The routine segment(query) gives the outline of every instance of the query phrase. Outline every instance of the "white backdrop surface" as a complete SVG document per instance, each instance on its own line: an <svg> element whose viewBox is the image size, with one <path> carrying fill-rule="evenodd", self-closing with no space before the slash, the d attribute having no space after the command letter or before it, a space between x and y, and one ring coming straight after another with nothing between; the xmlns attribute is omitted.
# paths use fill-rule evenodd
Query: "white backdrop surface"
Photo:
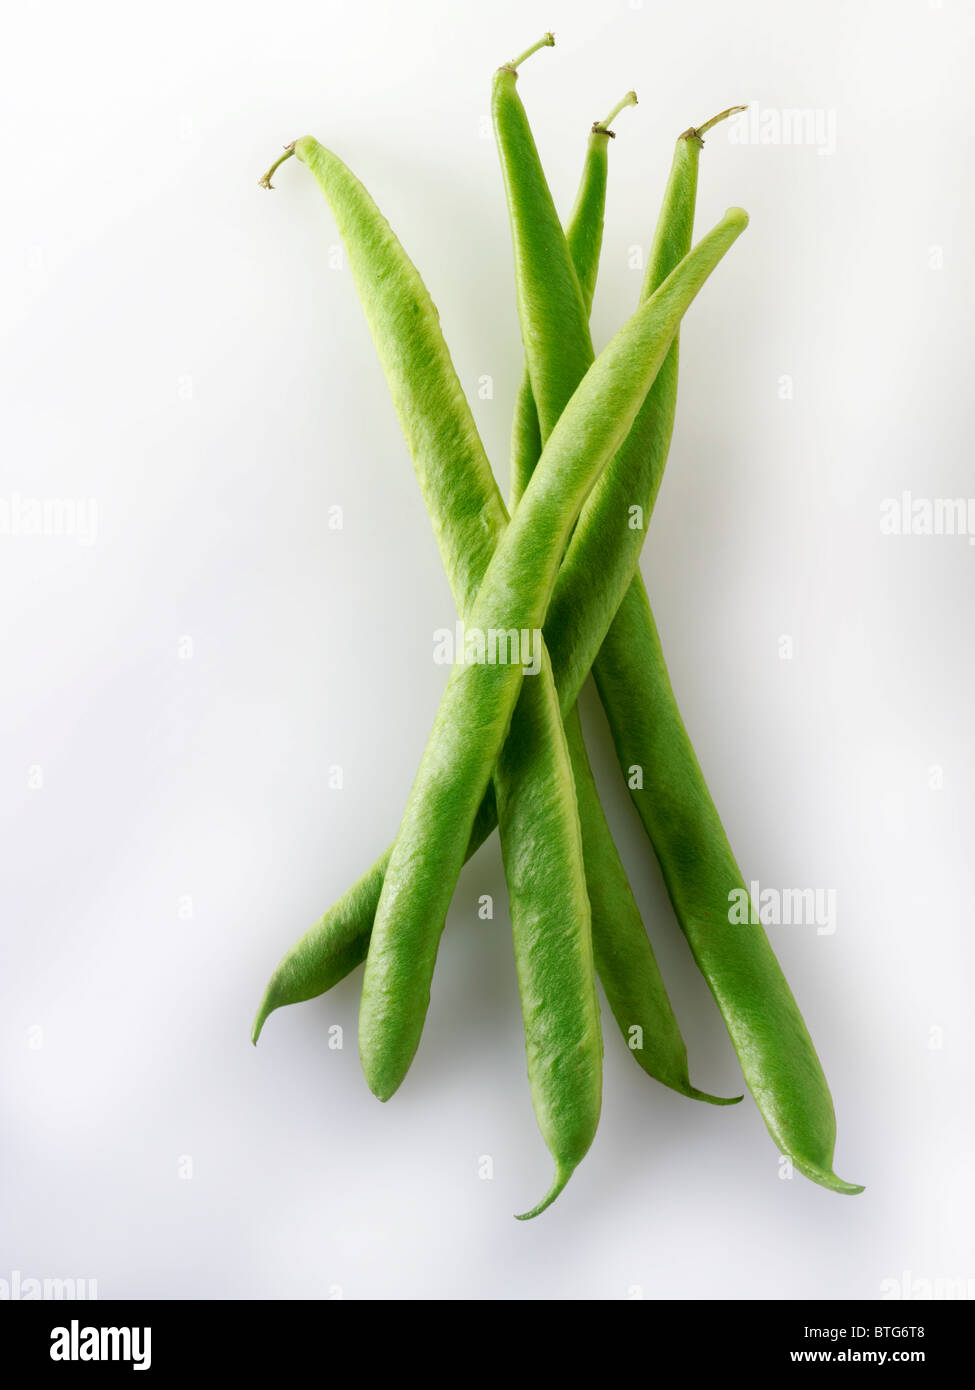
<svg viewBox="0 0 975 1390"><path fill-rule="evenodd" d="M6 210L0 223L2 438L0 589L3 622L0 1276L95 1279L100 1297L584 1298L864 1298L975 1273L972 1231L972 634L974 545L968 534L885 534L884 501L974 497L971 436L972 181L965 173L975 15L964 0L650 3L280 3L36 4L7 15L0 96ZM633 1065L607 1013L604 1117L593 1149L554 1208L528 1225L511 1220L547 1188L551 1163L532 1119L497 838L464 871L444 935L424 1041L406 1084L385 1107L364 1086L355 1043L360 971L322 999L273 1015L255 1052L248 1024L273 963L392 837L444 682L430 636L455 617L433 539L328 208L302 168L285 165L270 196L256 180L284 142L314 132L361 175L423 272L502 485L520 352L506 214L488 118L491 70L551 26L559 43L533 59L519 83L560 210L570 207L589 125L632 85L641 102L616 122L602 272L592 320L599 347L632 309L676 134L734 102L756 103L758 140L716 129L702 154L698 230L738 203L753 220L686 320L677 432L642 562L682 710L746 879L835 893L835 929L769 927L830 1077L838 1118L837 1171L868 1188L852 1200L785 1176L751 1098L732 1110L693 1105L653 1084ZM723 1026L674 923L656 865L621 784L595 698L583 701L598 780L683 1026L696 1084L729 1094L742 1084ZM499 904L493 923L477 919L482 893Z"/></svg>

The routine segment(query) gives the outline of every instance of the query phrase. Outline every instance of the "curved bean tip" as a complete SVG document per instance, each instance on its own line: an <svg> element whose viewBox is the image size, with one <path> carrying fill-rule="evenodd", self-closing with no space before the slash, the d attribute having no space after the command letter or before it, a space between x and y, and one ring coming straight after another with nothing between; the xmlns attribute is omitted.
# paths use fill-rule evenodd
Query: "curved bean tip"
<svg viewBox="0 0 975 1390"><path fill-rule="evenodd" d="M789 1155L794 1168L804 1176L817 1184L842 1195L858 1195L865 1190L864 1185L850 1183L837 1176L830 1167L824 1167L798 1159L793 1155Z"/></svg>
<svg viewBox="0 0 975 1390"><path fill-rule="evenodd" d="M743 1094L729 1097L720 1097L701 1091L691 1085L684 1093L690 1098L717 1106L726 1106L738 1104L744 1099Z"/></svg>
<svg viewBox="0 0 975 1390"><path fill-rule="evenodd" d="M275 980L278 980L276 972L264 992L264 998L260 1000L260 1005L255 1016L255 1020L250 1027L250 1039L257 1048L257 1041L268 1019L278 1006L274 1001L273 995Z"/></svg>
<svg viewBox="0 0 975 1390"><path fill-rule="evenodd" d="M403 1078L402 1075L392 1078L386 1073L379 1071L371 1064L371 1059L365 1058L360 1045L360 1059L369 1089L378 1100L384 1103L388 1101L397 1090Z"/></svg>
<svg viewBox="0 0 975 1390"><path fill-rule="evenodd" d="M267 997L262 1002L257 1014L252 1025L251 1036L251 1042L256 1047L264 1026L268 1017L273 1010L275 1006L268 1004Z"/></svg>
<svg viewBox="0 0 975 1390"><path fill-rule="evenodd" d="M552 1185L542 1201L526 1213L516 1214L516 1219L520 1221L531 1220L549 1207L561 1193L568 1182L575 1168L557 1165Z"/></svg>
<svg viewBox="0 0 975 1390"><path fill-rule="evenodd" d="M834 1173L829 1174L830 1181L826 1182L820 1179L821 1184L842 1195L857 1195L865 1191L865 1185L851 1183L841 1179Z"/></svg>

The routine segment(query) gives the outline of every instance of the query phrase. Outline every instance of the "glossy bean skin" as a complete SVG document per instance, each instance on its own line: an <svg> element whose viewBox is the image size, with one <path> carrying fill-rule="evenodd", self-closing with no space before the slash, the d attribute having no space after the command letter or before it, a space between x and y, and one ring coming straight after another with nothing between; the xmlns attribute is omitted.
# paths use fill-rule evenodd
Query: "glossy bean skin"
<svg viewBox="0 0 975 1390"><path fill-rule="evenodd" d="M590 1147L598 1125L602 1091L602 1036L597 995L584 841L572 765L546 648L538 675L524 679L511 725L500 751L494 784L525 1040L527 1072L537 1124L555 1163L555 1176L546 1197L521 1219L535 1217L555 1200ZM551 200L534 197L542 170L527 117L516 88L518 68L513 63L496 71L492 91L492 116L510 217L521 229L515 240L515 282L519 306L534 293L533 279L543 262L548 229L538 225L546 216L562 234ZM566 269L566 290L581 295L571 263Z"/></svg>
<svg viewBox="0 0 975 1390"><path fill-rule="evenodd" d="M526 676L511 727L502 746L494 779L503 865L508 889L514 951L525 1037L527 1068L536 1122L555 1163L555 1177L544 1199L520 1219L535 1217L556 1199L591 1146L601 1108L603 1044L595 977L590 905L582 832L571 763L547 651L543 651L540 675Z"/></svg>
<svg viewBox="0 0 975 1390"><path fill-rule="evenodd" d="M565 683L571 689L591 665L612 731L621 769L642 768L644 781L630 791L657 856L678 922L723 1016L748 1085L775 1143L803 1175L840 1194L863 1190L834 1174L835 1118L828 1085L804 1021L761 924L739 926L728 923L731 894L745 887L674 699L644 584L637 571L598 650L581 638L572 643L573 673ZM676 339L618 456L596 482L585 508L607 508L619 517L617 536L588 524L584 510L566 556L564 581L548 615L553 632L564 633L581 599L585 576L614 569L625 573L628 551L638 550L642 534L627 538L625 519L634 502L651 515L666 460L676 405L678 347ZM685 132L678 140L664 205L641 294L646 301L691 242L702 133L728 112L703 127ZM589 365L578 324L557 343L562 369L530 367L534 387L565 390ZM565 317L580 316L575 296L561 291L560 310ZM547 283L550 298L559 298L562 280L556 272ZM526 353L538 350L539 337L526 333ZM555 415L561 403L555 394L548 414ZM545 307L548 319L558 313L552 303ZM559 254L553 240L549 260ZM553 662L561 656L553 644Z"/></svg>
<svg viewBox="0 0 975 1390"><path fill-rule="evenodd" d="M605 633L631 584L643 584L637 564L668 456L676 411L679 341L676 337L627 437L612 465L601 475L588 498L571 541L549 615L553 662L563 681L566 695L580 689L593 664ZM686 132L678 139L639 297L644 304L691 247L701 144L695 133ZM633 505L643 510L643 527L632 528L628 523ZM567 380L585 368L585 356L578 355ZM587 615L585 623L576 621L581 610ZM589 617L594 608L600 619Z"/></svg>
<svg viewBox="0 0 975 1390"><path fill-rule="evenodd" d="M543 174L534 139L517 88L518 71L510 66L497 70L492 88L492 115L511 225L518 310L532 392L541 427L535 460L559 416L548 418L537 402L559 399L566 404L581 378L571 379L561 356L546 349L564 333L571 337L564 359L571 363L583 356L593 357L587 309L575 267L569 255L550 256L551 246L565 246L565 235ZM602 206L605 200L605 168L595 170L587 190L590 205L587 226L592 224L598 211L601 237ZM532 456L524 447L516 447L512 453L511 510L515 508L531 473L524 473L521 461ZM515 416L515 432L519 431L527 404L520 391ZM560 315L559 307L568 304L572 311ZM559 282L553 286L546 284L550 276ZM532 380L533 370L540 376Z"/></svg>
<svg viewBox="0 0 975 1390"><path fill-rule="evenodd" d="M834 1173L835 1117L827 1082L801 1014L762 925L729 923L729 893L747 890L679 712L644 587L632 587L613 622L612 639L601 647L595 677L606 710L621 766L642 768L643 786L630 792L655 850L678 921L723 1016L747 1082L774 1142L802 1175L843 1195L859 1193L863 1187L842 1180Z"/></svg>
<svg viewBox="0 0 975 1390"><path fill-rule="evenodd" d="M534 998L544 1018L544 1038L532 1049L533 1087L543 1134L556 1160L556 1181L533 1215L552 1201L592 1142L600 1110L602 1045L589 924L590 912L572 773L546 652L539 673L524 685L512 723L509 743L521 753L501 757L494 777L502 843L517 934L531 928L558 951L558 972L542 968ZM337 213L341 232L350 235L350 263L379 351L459 610L464 617L483 576L486 562L508 519L451 365L432 301L410 262L367 193L331 153L308 141L296 143L295 154L309 165ZM300 944L277 972L290 994L321 985L320 964ZM574 1127L548 1126L565 1120L566 1108L546 1090L554 1076L563 1087L572 1076L578 1091ZM528 992L525 961L540 967L545 949L522 952L522 979ZM465 550L471 518L477 518L476 548ZM380 888L386 865L377 882L368 875L362 891ZM339 951L341 968L355 962L354 955ZM569 999L581 1000L577 1018L570 1017ZM557 996L550 987L557 974L562 984Z"/></svg>
<svg viewBox="0 0 975 1390"><path fill-rule="evenodd" d="M601 1045L593 978L594 957L613 1012L644 1068L686 1094L704 1097L690 1086L685 1048L636 904L599 801L575 708L569 713L564 730L547 660L540 680L526 681L499 762L495 783L525 1037L527 1066L537 1124L556 1162L555 1182L533 1217L553 1201L589 1148L598 1118ZM543 282L552 268L586 319L592 302L602 238L608 165L609 121L591 132L580 187L569 223L570 258L550 254L553 243L566 244L517 86L517 71L511 66L498 69L493 84L492 111L511 224L519 314L524 338L536 340L527 362L542 366L542 402L559 401L540 427L528 365L518 392L513 432L511 506L520 499L565 401L559 376L560 355L547 348L567 319L575 325L579 317L559 313L558 297L547 296ZM577 809L585 876L578 882L577 839L563 824ZM565 882L587 893L586 904L566 912ZM557 310L547 323L534 309L550 302ZM587 326L579 339L592 354ZM543 379L550 365L554 380Z"/></svg>
<svg viewBox="0 0 975 1390"><path fill-rule="evenodd" d="M468 611L508 515L441 332L438 313L418 272L364 186L338 157L309 137L288 146L260 183L269 189L276 169L293 154L306 164L327 199L345 246L348 262L380 359L460 613ZM287 952L271 977L252 1029L255 1043L269 1013L285 1004L315 997L333 986L365 959L373 920L392 845ZM471 855L497 825L493 791L489 790L472 831ZM436 401L436 409L424 408L427 401Z"/></svg>
<svg viewBox="0 0 975 1390"><path fill-rule="evenodd" d="M609 117L606 122L597 123L590 132L581 181L565 232L586 315L590 312L595 290L602 242L608 173L608 147L612 135ZM517 391L512 433L509 508L513 510L525 487L541 451L542 439L529 370L526 364ZM636 104L636 94L630 91L614 111L614 116L625 105Z"/></svg>
<svg viewBox="0 0 975 1390"><path fill-rule="evenodd" d="M512 231L519 312L527 362L517 399L513 437L511 498L514 504L529 482L540 453L578 380L570 364L592 350L587 324L597 278L605 208L610 120L636 96L630 92L606 121L593 127L579 191L564 235L515 83L515 73L502 68L495 77L493 106ZM694 1088L689 1080L686 1048L635 899L604 814L587 755L576 707L564 719L577 800L591 912L591 932L596 966L611 1009L635 1059L648 1074L688 1096L718 1104L740 1100L719 1100ZM655 235L657 263L663 258L658 246L686 238L689 250L692 222L669 188L660 218L679 218L677 233L664 226ZM534 929L523 942L513 908L514 937L518 958L535 960L542 971L546 965ZM575 351L568 350L555 326L570 319L574 324ZM676 341L661 370L674 360ZM539 404L536 409L534 381L538 382ZM523 285L522 267L531 269ZM526 1014L526 1040L531 1020Z"/></svg>
<svg viewBox="0 0 975 1390"><path fill-rule="evenodd" d="M369 1086L383 1100L393 1094L407 1072L419 1042L428 1006L433 968L449 902L464 859L475 817L503 744L522 682L520 666L480 664L455 667L447 684L408 802L386 871L367 956L360 1013L360 1055ZM741 209L731 209L610 341L581 381L546 444L534 474L488 566L471 611L469 628L533 632L543 625L564 549L589 490L626 436L668 350L683 315L705 280L748 222Z"/></svg>
<svg viewBox="0 0 975 1390"><path fill-rule="evenodd" d="M687 1097L717 1105L736 1104L742 1096L723 1098L696 1089L689 1079L686 1047L623 865L602 809L583 739L577 708L573 708L564 720L582 828L584 859L591 910L593 953L597 972L612 1012L632 1056L648 1075Z"/></svg>

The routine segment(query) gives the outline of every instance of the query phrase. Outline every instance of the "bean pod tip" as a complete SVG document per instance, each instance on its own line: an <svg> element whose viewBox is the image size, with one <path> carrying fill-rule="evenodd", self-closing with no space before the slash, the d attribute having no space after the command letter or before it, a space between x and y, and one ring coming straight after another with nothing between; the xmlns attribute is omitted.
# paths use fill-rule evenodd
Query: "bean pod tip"
<svg viewBox="0 0 975 1390"><path fill-rule="evenodd" d="M557 1165L552 1185L541 1202L527 1212L520 1214L516 1214L516 1219L520 1221L530 1220L540 1214L552 1204L564 1189L574 1170L574 1166Z"/></svg>

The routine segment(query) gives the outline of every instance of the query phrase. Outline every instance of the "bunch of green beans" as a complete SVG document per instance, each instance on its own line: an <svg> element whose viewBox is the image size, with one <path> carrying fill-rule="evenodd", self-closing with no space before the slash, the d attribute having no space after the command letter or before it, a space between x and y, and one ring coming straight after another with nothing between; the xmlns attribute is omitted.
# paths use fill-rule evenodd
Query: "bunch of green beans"
<svg viewBox="0 0 975 1390"><path fill-rule="evenodd" d="M638 563L645 530L628 525L634 505L649 519L666 463L676 408L679 322L702 286L748 223L736 207L692 246L699 159L706 132L736 107L679 136L637 309L597 357L588 331L603 232L612 120L637 99L631 91L590 131L578 196L563 231L516 84L521 63L555 38L549 33L493 77L492 114L511 226L518 310L526 358L513 423L510 501L506 508L441 332L436 307L415 267L364 187L336 156L308 136L287 147L261 184L292 154L308 167L329 202L383 367L457 606L468 630L544 632L537 674L526 675L518 659L454 665L393 845L290 949L272 975L253 1026L255 1042L273 1009L320 995L365 960L359 1027L360 1056L368 1085L384 1101L398 1089L419 1047L440 938L460 868L498 825L506 878L533 1106L556 1169L548 1194L526 1216L535 1216L557 1197L592 1143L599 1117L603 1054L596 975L631 1053L648 1075L690 1098L728 1105L690 1083L686 1048L592 776L575 701L591 669L608 718L621 767L644 773L631 793L660 865L677 920L720 1009L745 1078L774 1141L800 1172L836 1192L859 1192L831 1169L836 1127L829 1091L806 1027L761 925L731 924L728 905L744 885L677 708Z"/></svg>

